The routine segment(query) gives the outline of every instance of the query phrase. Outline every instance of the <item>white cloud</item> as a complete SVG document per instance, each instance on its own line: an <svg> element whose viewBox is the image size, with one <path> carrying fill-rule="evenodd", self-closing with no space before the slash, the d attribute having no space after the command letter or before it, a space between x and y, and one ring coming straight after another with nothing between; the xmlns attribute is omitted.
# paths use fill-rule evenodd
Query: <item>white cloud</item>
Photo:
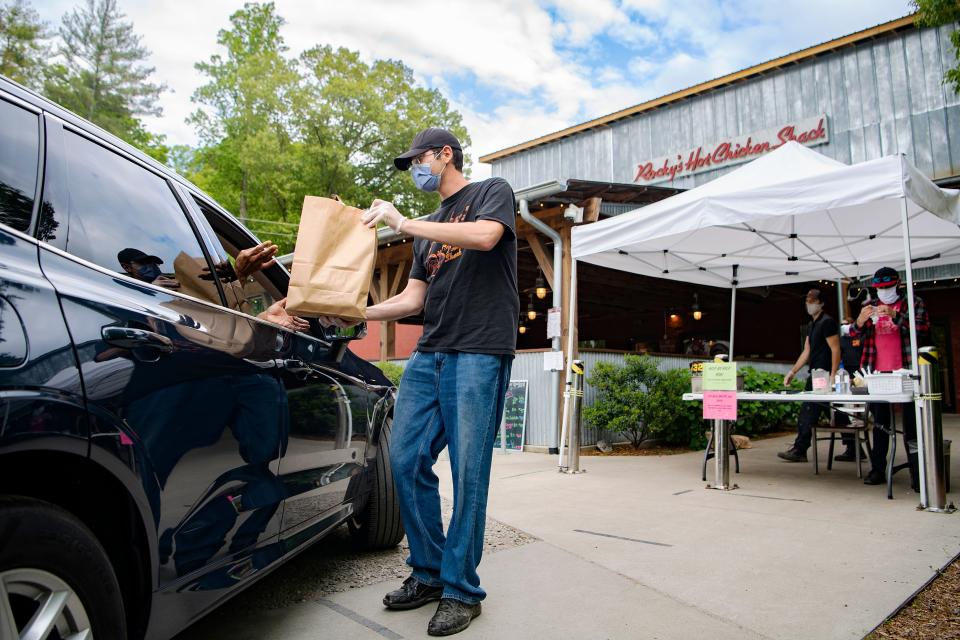
<svg viewBox="0 0 960 640"><path fill-rule="evenodd" d="M277 12L289 22L282 32L293 55L320 43L357 49L365 59L398 58L413 69L419 82L440 89L463 115L473 140L474 158L759 62L904 15L907 0L862 0L837 3L833 0L688 0L681 5L660 0L423 0L413 5L393 0L356 0L350 3L308 3L296 0L276 0ZM161 100L164 116L148 120L149 127L166 134L171 143L195 144L195 133L183 120L195 109L189 98L204 79L192 66L216 52L216 31L227 26L229 15L243 6L240 0L209 0L205 2L119 0L153 55L150 63L156 67L156 79L170 87ZM67 0L46 0L35 5L42 17L54 24L77 3ZM601 45L600 35L615 41L631 54L617 62ZM472 92L454 96L450 89L466 80L476 83ZM506 96L496 104L470 102L475 95Z"/></svg>

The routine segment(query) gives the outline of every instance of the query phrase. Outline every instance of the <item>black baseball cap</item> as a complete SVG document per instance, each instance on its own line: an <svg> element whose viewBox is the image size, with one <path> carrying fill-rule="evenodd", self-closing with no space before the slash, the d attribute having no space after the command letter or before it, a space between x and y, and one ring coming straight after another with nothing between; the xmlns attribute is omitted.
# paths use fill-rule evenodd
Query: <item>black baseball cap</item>
<svg viewBox="0 0 960 640"><path fill-rule="evenodd" d="M449 146L453 149L462 151L459 140L450 131L440 128L428 128L417 134L412 143L409 150L394 159L395 166L398 170L405 171L410 167L412 160L426 151L433 149L439 149L445 146Z"/></svg>
<svg viewBox="0 0 960 640"><path fill-rule="evenodd" d="M158 257L153 255L149 255L138 249L132 248L125 248L117 254L118 261L121 263L137 262L141 263L152 262L159 264L163 264L163 261Z"/></svg>
<svg viewBox="0 0 960 640"><path fill-rule="evenodd" d="M874 288L884 288L894 286L899 283L899 275L898 271L890 267L882 267L877 270L870 282L870 286Z"/></svg>

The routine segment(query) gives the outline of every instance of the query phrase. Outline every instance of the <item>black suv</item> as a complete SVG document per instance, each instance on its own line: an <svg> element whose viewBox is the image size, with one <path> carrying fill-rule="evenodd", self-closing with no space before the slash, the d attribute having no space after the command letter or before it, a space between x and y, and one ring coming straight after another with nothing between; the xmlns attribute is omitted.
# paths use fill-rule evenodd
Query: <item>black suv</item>
<svg viewBox="0 0 960 640"><path fill-rule="evenodd" d="M396 545L403 535L388 459L394 388L381 371L347 350L349 337L311 321L310 331L294 332L256 317L285 295L289 276L281 265L239 276L230 259L259 242L246 228L192 184L109 134L10 81L0 77L0 637L167 638L345 522L360 545L376 549Z"/></svg>

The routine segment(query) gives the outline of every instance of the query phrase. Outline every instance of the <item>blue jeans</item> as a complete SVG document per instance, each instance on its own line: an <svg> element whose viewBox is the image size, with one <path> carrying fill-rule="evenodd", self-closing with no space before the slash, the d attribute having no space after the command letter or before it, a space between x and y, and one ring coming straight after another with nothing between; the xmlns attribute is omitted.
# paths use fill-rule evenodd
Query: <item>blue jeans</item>
<svg viewBox="0 0 960 640"><path fill-rule="evenodd" d="M426 585L443 587L443 596L471 604L482 601L486 594L479 584L477 569L482 555L488 490L494 435L501 419L513 357L483 354L414 352L405 369L395 407L391 451L391 463L410 552L407 562L415 579ZM439 481L432 468L444 447L448 447L453 482L454 504L452 519L445 537L440 514Z"/></svg>

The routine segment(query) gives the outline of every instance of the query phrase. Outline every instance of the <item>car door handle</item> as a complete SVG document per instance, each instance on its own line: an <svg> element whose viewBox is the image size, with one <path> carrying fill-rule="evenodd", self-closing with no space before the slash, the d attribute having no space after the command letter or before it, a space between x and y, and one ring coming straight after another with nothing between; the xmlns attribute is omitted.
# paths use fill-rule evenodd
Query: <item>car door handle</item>
<svg viewBox="0 0 960 640"><path fill-rule="evenodd" d="M107 326L102 328L102 337L105 342L113 346L130 349L147 347L165 353L173 352L174 346L172 340L158 333L142 329L118 326Z"/></svg>

